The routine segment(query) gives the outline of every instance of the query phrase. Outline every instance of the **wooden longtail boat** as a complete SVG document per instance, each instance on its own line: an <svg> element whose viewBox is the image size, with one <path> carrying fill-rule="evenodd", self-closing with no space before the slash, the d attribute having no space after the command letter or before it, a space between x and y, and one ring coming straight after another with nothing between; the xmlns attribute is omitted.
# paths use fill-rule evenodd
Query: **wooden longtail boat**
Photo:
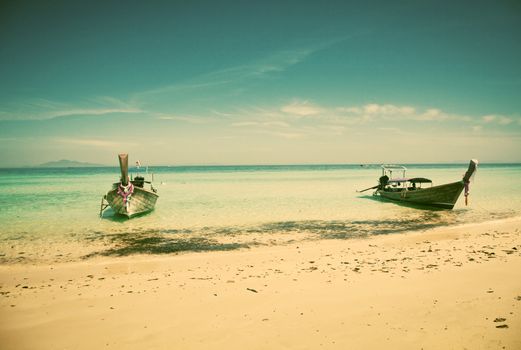
<svg viewBox="0 0 521 350"><path fill-rule="evenodd" d="M461 181L436 186L432 186L432 180L425 178L409 178L405 177L407 169L403 166L395 165L382 165L382 175L379 179L379 184L359 192L366 191L370 189L376 189L373 195L396 201L411 203L428 206L452 209L457 201L462 191L465 189L465 203L467 206L468 200L470 179L477 169L478 160L471 160L467 171ZM397 172L401 173L402 177L393 178L393 172ZM423 184L430 184L430 187L422 187Z"/></svg>
<svg viewBox="0 0 521 350"><path fill-rule="evenodd" d="M121 173L121 177L120 182L114 183L112 187L102 199L100 211L100 217L105 209L109 206L113 209L116 214L124 215L129 218L141 214L148 212L154 209L158 196L157 191L150 181L145 181L144 177L139 175L131 179L128 174L128 154L118 154Z"/></svg>

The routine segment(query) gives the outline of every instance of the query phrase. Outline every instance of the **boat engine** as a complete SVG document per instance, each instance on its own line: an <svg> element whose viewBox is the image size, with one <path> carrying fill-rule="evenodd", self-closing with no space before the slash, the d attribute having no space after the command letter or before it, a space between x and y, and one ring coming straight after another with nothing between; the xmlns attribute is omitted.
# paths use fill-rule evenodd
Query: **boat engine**
<svg viewBox="0 0 521 350"><path fill-rule="evenodd" d="M379 178L379 185L378 189L383 190L388 183L389 179L390 178L386 175L384 175Z"/></svg>

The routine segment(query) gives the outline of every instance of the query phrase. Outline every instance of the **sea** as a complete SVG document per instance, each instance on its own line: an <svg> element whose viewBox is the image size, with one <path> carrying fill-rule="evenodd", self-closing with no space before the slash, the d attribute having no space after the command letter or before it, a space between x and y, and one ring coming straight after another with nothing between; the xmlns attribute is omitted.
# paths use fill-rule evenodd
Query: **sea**
<svg viewBox="0 0 521 350"><path fill-rule="evenodd" d="M77 261L106 256L130 256L242 249L246 251L257 246L274 246L310 240L346 240L376 235L399 234L408 231L510 218L521 214L521 164L480 164L473 180L467 206L462 195L452 211L404 205L374 196L372 190L360 193L356 191L376 185L381 172L380 165L346 165L187 166L162 166L130 169L132 173L144 175L153 180L159 196L155 211L130 219L119 217L109 208L100 216L101 198L119 178L119 167L69 168L34 168L0 169L0 263L7 264ZM467 169L467 164L409 164L407 176L431 178L436 185L460 180Z"/></svg>

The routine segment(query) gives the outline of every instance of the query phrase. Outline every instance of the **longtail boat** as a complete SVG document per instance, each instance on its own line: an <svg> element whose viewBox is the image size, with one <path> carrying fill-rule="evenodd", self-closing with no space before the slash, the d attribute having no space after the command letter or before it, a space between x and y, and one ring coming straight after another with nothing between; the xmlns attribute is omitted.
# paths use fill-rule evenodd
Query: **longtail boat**
<svg viewBox="0 0 521 350"><path fill-rule="evenodd" d="M465 205L468 205L469 187L471 178L475 173L478 163L474 158L470 162L466 172L461 180L451 183L436 186L432 186L432 180L421 177L407 178L406 175L407 168L399 165L382 165L382 174L378 181L377 185L358 192L363 192L371 189L375 189L373 195L396 201L404 202L448 209L452 209L464 189ZM401 177L393 177L393 172L398 174ZM430 184L430 187L421 187L426 184Z"/></svg>
<svg viewBox="0 0 521 350"><path fill-rule="evenodd" d="M128 154L118 154L121 176L120 181L113 184L112 189L107 192L102 198L100 210L100 217L105 209L109 206L113 209L115 213L130 218L134 216L148 212L154 209L158 197L157 190L150 181L146 181L144 177L139 174L133 178L129 178L128 171Z"/></svg>

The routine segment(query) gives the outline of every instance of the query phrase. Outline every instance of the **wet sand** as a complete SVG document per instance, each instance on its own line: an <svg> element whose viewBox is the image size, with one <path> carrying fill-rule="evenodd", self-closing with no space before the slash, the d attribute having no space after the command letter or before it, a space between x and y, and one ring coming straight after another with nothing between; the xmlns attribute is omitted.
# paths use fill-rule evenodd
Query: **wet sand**
<svg viewBox="0 0 521 350"><path fill-rule="evenodd" d="M79 262L31 265L0 265L0 343L2 349L218 349L383 349L521 349L521 218L500 221L361 239L307 241L287 245L236 250L159 256L96 257Z"/></svg>

